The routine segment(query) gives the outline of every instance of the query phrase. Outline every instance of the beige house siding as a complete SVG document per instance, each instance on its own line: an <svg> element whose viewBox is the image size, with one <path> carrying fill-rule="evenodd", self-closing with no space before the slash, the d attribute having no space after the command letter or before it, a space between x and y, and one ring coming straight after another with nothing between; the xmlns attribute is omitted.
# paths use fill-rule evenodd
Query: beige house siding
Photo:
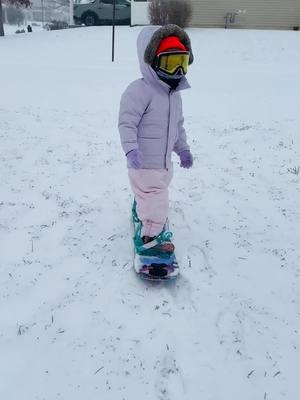
<svg viewBox="0 0 300 400"><path fill-rule="evenodd" d="M193 11L192 26L215 27L224 27L225 23L224 17L228 13L234 12L238 10L246 10L246 12L240 14L235 17L235 23L227 25L230 27L245 28L262 28L293 29L293 27L300 27L300 0L192 0L193 6Z"/></svg>

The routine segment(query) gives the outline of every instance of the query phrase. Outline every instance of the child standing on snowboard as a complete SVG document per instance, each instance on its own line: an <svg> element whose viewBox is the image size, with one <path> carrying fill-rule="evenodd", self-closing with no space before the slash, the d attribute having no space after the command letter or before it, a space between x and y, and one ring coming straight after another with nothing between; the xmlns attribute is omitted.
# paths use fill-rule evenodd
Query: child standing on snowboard
<svg viewBox="0 0 300 400"><path fill-rule="evenodd" d="M193 57L190 40L186 32L176 25L156 26L145 27L138 36L137 44L140 67L143 77L131 83L122 95L120 106L119 121L119 130L123 149L127 158L127 164L130 183L135 196L133 215L136 220L140 221L139 231L135 233L135 245L137 254L147 254L147 252L170 254L174 252L174 246L170 239L172 235L166 229L169 203L168 190L173 174L171 155L173 151L180 157L180 167L189 168L193 165L193 158L187 143L186 134L183 124L182 105L180 90L186 89L190 87L185 77L188 67L193 61Z"/></svg>

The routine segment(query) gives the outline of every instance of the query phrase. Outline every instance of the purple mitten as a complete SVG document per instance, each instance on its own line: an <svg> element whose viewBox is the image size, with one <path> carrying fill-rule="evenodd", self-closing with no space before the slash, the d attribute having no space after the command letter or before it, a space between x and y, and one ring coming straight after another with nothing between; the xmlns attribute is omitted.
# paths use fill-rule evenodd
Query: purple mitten
<svg viewBox="0 0 300 400"><path fill-rule="evenodd" d="M180 160L181 161L180 166L184 168L190 168L193 164L193 157L190 151L188 150L184 150L179 154Z"/></svg>
<svg viewBox="0 0 300 400"><path fill-rule="evenodd" d="M141 167L141 164L139 152L137 149L133 149L135 150L132 150L128 153L126 155L128 162L128 167L131 168L137 169Z"/></svg>

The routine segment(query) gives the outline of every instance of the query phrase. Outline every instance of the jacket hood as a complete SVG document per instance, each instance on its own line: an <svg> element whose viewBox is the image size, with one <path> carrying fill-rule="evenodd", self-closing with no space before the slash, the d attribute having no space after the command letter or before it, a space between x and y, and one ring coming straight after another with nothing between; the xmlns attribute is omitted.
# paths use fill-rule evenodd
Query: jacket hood
<svg viewBox="0 0 300 400"><path fill-rule="evenodd" d="M154 83L162 83L151 66L155 58L157 50L162 39L171 35L178 36L190 53L190 65L193 61L193 55L190 40L185 31L176 25L170 24L163 26L147 26L142 29L137 38L137 50L141 73L146 81ZM184 75L178 88L179 89L184 89L190 87Z"/></svg>
<svg viewBox="0 0 300 400"><path fill-rule="evenodd" d="M140 69L144 79L147 81L151 81L159 79L158 78L155 72L148 63L145 62L144 58L146 49L149 44L154 33L155 32L161 27L157 26L145 26L141 31L138 36L137 41L137 51L140 67Z"/></svg>
<svg viewBox="0 0 300 400"><path fill-rule="evenodd" d="M172 36L176 36L183 44L190 54L189 64L193 64L193 54L191 46L190 38L184 30L178 26L174 24L168 24L163 26L162 26L154 32L145 50L144 59L146 63L151 65L155 59L156 53L162 40L168 37Z"/></svg>

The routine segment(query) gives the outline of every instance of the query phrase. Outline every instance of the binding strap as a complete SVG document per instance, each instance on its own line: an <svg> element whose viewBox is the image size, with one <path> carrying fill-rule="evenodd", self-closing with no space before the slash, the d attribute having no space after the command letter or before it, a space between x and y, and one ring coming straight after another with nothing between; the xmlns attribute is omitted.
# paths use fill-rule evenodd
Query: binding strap
<svg viewBox="0 0 300 400"><path fill-rule="evenodd" d="M158 235L155 238L155 239L145 244L142 243L141 237L142 223L138 217L136 211L136 203L135 200L132 209L132 214L134 223L137 225L135 233L134 240L136 248L137 251L141 251L150 249L165 242L169 242L173 236L172 232L164 230Z"/></svg>

